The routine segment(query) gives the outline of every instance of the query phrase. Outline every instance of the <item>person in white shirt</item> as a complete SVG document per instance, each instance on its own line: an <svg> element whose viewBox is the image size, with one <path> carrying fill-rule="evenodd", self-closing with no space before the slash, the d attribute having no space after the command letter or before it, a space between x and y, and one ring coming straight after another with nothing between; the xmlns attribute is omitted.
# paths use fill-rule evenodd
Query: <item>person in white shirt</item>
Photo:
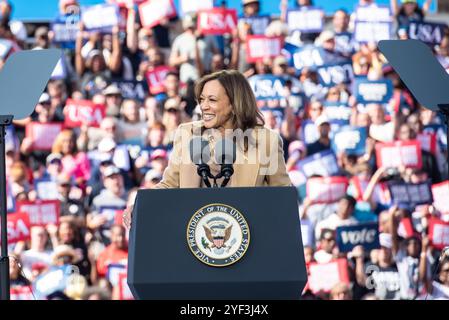
<svg viewBox="0 0 449 320"><path fill-rule="evenodd" d="M31 248L23 252L21 256L23 271L27 279L31 280L34 276L32 271L34 267L39 269L43 269L47 268L51 265L52 261L52 251L47 249L46 247L48 240L48 235L44 227L40 226L33 226L31 229Z"/></svg>
<svg viewBox="0 0 449 320"><path fill-rule="evenodd" d="M323 229L336 230L337 227L342 226L346 226L354 224L358 222L356 218L353 217L354 207L355 209L356 200L352 196L346 195L339 201L337 207L337 211L325 219L317 223L315 230L316 238L319 238Z"/></svg>

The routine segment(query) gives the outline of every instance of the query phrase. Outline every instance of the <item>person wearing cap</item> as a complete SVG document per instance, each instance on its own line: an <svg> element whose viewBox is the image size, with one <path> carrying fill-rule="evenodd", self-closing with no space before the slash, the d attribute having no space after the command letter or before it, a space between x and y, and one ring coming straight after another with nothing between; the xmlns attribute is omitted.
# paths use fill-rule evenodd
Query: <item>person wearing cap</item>
<svg viewBox="0 0 449 320"><path fill-rule="evenodd" d="M315 124L318 130L319 136L318 140L315 142L307 145L307 155L310 156L314 154L322 151L329 150L331 142L329 135L331 130L330 123L326 115L322 114L316 119Z"/></svg>
<svg viewBox="0 0 449 320"><path fill-rule="evenodd" d="M156 149L151 153L150 160L150 164L151 168L162 174L166 168L168 164L168 154L166 150L162 149Z"/></svg>
<svg viewBox="0 0 449 320"><path fill-rule="evenodd" d="M366 288L369 292L373 292L376 297L383 300L400 300L400 280L397 266L393 258L391 234L385 233L380 233L379 235L380 249L373 249L377 258L375 262L371 260L365 263L365 251L362 245L357 246L352 250L351 255L356 261L356 278L357 284L363 288Z"/></svg>
<svg viewBox="0 0 449 320"><path fill-rule="evenodd" d="M165 134L163 144L166 145L172 144L173 142L175 132L180 124L183 123L188 122L189 117L185 111L185 108L187 104L184 100L183 102L180 97L166 99L164 106L164 111L162 117L162 122L165 128Z"/></svg>
<svg viewBox="0 0 449 320"><path fill-rule="evenodd" d="M275 58L272 63L272 73L273 75L284 76L287 74L288 70L287 71L288 66L288 62L285 56L280 55Z"/></svg>
<svg viewBox="0 0 449 320"><path fill-rule="evenodd" d="M307 150L306 146L304 142L299 140L294 140L289 143L288 150L288 157L286 165L287 171L290 171L296 164L299 160L304 159L307 155Z"/></svg>
<svg viewBox="0 0 449 320"><path fill-rule="evenodd" d="M162 179L162 174L156 170L154 169L149 169L151 170L147 171L142 182L142 188L151 189L155 187Z"/></svg>
<svg viewBox="0 0 449 320"><path fill-rule="evenodd" d="M329 229L322 229L318 238L319 242L319 250L316 251L313 256L314 260L318 263L327 263L336 257L335 252L336 248L336 239L335 230Z"/></svg>
<svg viewBox="0 0 449 320"><path fill-rule="evenodd" d="M82 190L75 186L74 183L70 177L63 174L59 174L56 180L58 195L57 199L60 203L60 222L67 221L73 223L81 228L85 228L85 215L86 211L84 203L85 198L83 194Z"/></svg>
<svg viewBox="0 0 449 320"><path fill-rule="evenodd" d="M211 64L212 55L219 52L215 38L210 36L199 37L196 32L196 20L192 15L186 14L182 21L184 32L177 36L172 43L171 53L169 57L169 66L179 68L180 79L182 83L187 83L195 81L199 79L201 75L200 68L208 68Z"/></svg>
<svg viewBox="0 0 449 320"><path fill-rule="evenodd" d="M120 89L117 85L118 84L110 84L102 93L106 99L106 116L115 117L119 117L120 113L120 107L123 99L121 90Z"/></svg>
<svg viewBox="0 0 449 320"><path fill-rule="evenodd" d="M59 0L59 11L61 15L65 15L68 14L73 13L74 10L79 9L79 4L77 0Z"/></svg>

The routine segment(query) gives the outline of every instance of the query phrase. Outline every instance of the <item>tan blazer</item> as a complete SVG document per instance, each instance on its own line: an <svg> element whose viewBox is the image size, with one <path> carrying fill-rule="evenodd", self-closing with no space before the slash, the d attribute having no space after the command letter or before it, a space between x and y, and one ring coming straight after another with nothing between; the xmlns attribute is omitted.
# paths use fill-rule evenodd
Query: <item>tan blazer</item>
<svg viewBox="0 0 449 320"><path fill-rule="evenodd" d="M236 160L234 167L234 173L230 182L231 187L277 186L290 186L292 185L286 170L283 154L282 140L277 132L266 128L261 128L254 131L253 136L255 143L249 145L246 151L243 148L237 147ZM177 129L174 140L174 145L168 166L164 172L162 181L155 188L196 188L201 186L201 179L197 173L197 166L191 162L189 152L189 143L194 133L199 135L203 126L202 120L181 124ZM263 156L255 156L259 151ZM215 143L209 139L210 145Z"/></svg>

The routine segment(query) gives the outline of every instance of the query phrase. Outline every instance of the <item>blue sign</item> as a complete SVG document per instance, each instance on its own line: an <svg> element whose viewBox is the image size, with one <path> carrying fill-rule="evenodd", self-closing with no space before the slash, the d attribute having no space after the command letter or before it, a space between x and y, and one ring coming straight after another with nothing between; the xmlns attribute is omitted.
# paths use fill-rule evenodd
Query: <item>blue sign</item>
<svg viewBox="0 0 449 320"><path fill-rule="evenodd" d="M423 133L435 133L437 137L437 141L441 149L446 150L447 148L447 141L446 130L445 126L438 124L430 124L423 127Z"/></svg>
<svg viewBox="0 0 449 320"><path fill-rule="evenodd" d="M431 204L433 201L431 186L431 182L427 181L422 183L414 184L410 183L398 182L393 181L388 183L388 187L391 195L392 202L402 207L407 208L412 208L417 205L424 204Z"/></svg>
<svg viewBox="0 0 449 320"><path fill-rule="evenodd" d="M344 126L334 134L332 141L332 148L336 154L337 153L344 152L349 155L355 155L359 156L365 153L366 146L367 132L366 128L358 127Z"/></svg>
<svg viewBox="0 0 449 320"><path fill-rule="evenodd" d="M337 175L340 171L338 165L336 157L332 150L326 150L312 155L305 158L297 162L296 169L301 172L304 176L308 178L312 176L320 176L325 177Z"/></svg>
<svg viewBox="0 0 449 320"><path fill-rule="evenodd" d="M58 44L61 48L66 49L75 49L76 36L79 30L78 24L81 16L73 14L75 15L66 15L58 17L54 22L52 22L50 27L54 35L53 39L53 43Z"/></svg>
<svg viewBox="0 0 449 320"><path fill-rule="evenodd" d="M271 21L271 19L269 15L258 15L260 16L250 17L240 17L239 19L239 23L243 22L248 24L251 26L252 34L255 35L264 35L267 28Z"/></svg>
<svg viewBox="0 0 449 320"><path fill-rule="evenodd" d="M408 35L410 39L420 40L421 41L431 45L438 45L441 43L446 30L449 29L447 25L443 23L419 22L411 21L408 30Z"/></svg>
<svg viewBox="0 0 449 320"><path fill-rule="evenodd" d="M293 66L298 70L300 70L305 67L314 68L322 66L326 63L324 49L320 47L317 47L313 45L306 45L303 47L299 47L293 52L290 50L293 50L293 47L289 47L291 54Z"/></svg>
<svg viewBox="0 0 449 320"><path fill-rule="evenodd" d="M325 101L323 104L324 108L324 112L329 120L346 120L346 121L350 120L351 115L352 113L352 109L347 103L337 102Z"/></svg>
<svg viewBox="0 0 449 320"><path fill-rule="evenodd" d="M149 91L147 81L125 80L113 79L111 84L116 84L119 88L121 92L123 99L128 99L137 100L143 102Z"/></svg>
<svg viewBox="0 0 449 320"><path fill-rule="evenodd" d="M351 61L341 63L324 65L317 68L318 77L321 84L326 87L331 87L342 83L347 84L351 82L354 77L353 69Z"/></svg>
<svg viewBox="0 0 449 320"><path fill-rule="evenodd" d="M393 94L393 85L391 79L386 79L374 81L368 80L364 77L360 78L356 78L354 85L354 94L358 103L365 104L375 103L382 104L387 104L391 98Z"/></svg>
<svg viewBox="0 0 449 320"><path fill-rule="evenodd" d="M301 7L296 9L289 9L287 12L287 23L290 31L299 31L302 33L318 33L323 30L324 22L324 12L320 8L310 7Z"/></svg>
<svg viewBox="0 0 449 320"><path fill-rule="evenodd" d="M282 77L269 74L267 75L256 75L249 78L248 80L257 100L279 100L285 98L284 91L285 81L286 80Z"/></svg>
<svg viewBox="0 0 449 320"><path fill-rule="evenodd" d="M44 273L38 276L33 283L33 291L35 294L37 299L44 299L48 296L55 292L59 291L63 292L67 286L67 282L69 278L75 271L71 265L66 265L59 267L53 267Z"/></svg>
<svg viewBox="0 0 449 320"><path fill-rule="evenodd" d="M353 39L353 34L349 32L343 32L341 33L336 33L334 38L335 40L335 51L343 55L344 56L350 57L355 51L356 42Z"/></svg>
<svg viewBox="0 0 449 320"><path fill-rule="evenodd" d="M349 252L353 250L353 248L359 245L363 246L366 251L369 251L380 247L379 238L379 227L377 222L372 223L368 223L346 226L341 226L336 228L336 239L338 247L340 252Z"/></svg>

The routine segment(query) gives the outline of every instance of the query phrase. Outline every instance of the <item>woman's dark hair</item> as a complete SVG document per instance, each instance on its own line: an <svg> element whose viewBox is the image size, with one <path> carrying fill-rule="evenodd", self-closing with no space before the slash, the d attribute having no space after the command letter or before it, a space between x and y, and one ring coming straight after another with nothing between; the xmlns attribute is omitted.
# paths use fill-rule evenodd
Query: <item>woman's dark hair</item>
<svg viewBox="0 0 449 320"><path fill-rule="evenodd" d="M223 87L229 99L233 112L233 123L234 129L239 129L243 130L255 128L255 127L264 125L264 119L257 106L256 99L252 90L246 78L239 72L235 70L223 70L205 76L196 83L195 90L195 98L199 104L201 94L206 83L213 80L217 80Z"/></svg>

